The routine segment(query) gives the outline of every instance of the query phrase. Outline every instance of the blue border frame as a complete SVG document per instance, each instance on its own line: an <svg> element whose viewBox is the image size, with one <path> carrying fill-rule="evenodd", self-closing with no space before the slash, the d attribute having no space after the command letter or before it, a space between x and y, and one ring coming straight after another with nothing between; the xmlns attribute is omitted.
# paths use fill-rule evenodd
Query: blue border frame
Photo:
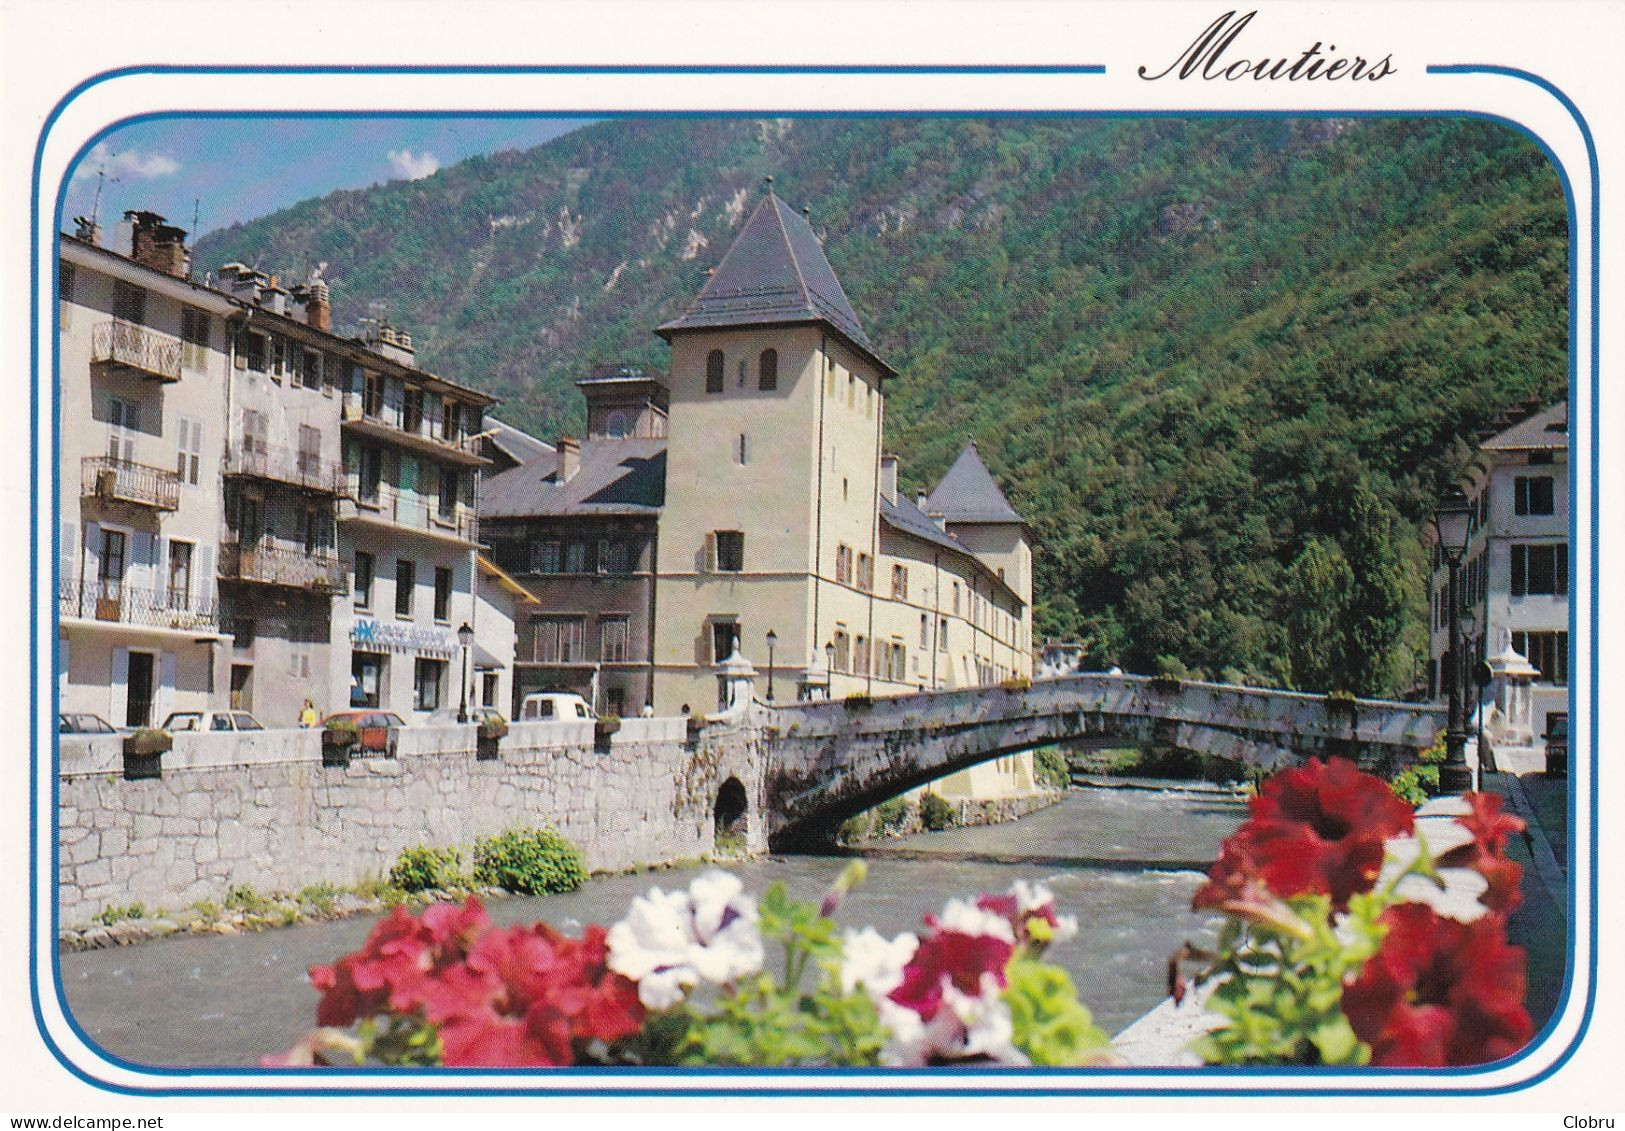
<svg viewBox="0 0 1625 1131"><path fill-rule="evenodd" d="M979 1082L951 1087L836 1087L670 1086L594 1088L586 1080L623 1080L633 1073L682 1078L828 1077L897 1078L898 1070L847 1068L802 1069L694 1068L641 1073L627 1069L549 1069L546 1077L583 1080L583 1087L280 1088L138 1087L98 1080L60 1050L46 1028L39 994L38 913L40 882L37 866L40 754L34 725L30 729L30 997L36 1027L49 1050L72 1075L98 1089L134 1096L498 1096L619 1098L743 1096L829 1098L922 1096L1077 1097L1207 1096L1236 1097L1355 1095L1491 1095L1523 1090L1549 1077L1571 1058L1589 1028L1595 1004L1597 921L1598 720L1596 716L1599 549L1597 536L1600 426L1596 403L1600 380L1600 209L1598 160L1593 135L1578 107L1554 83L1524 70L1495 65L1428 65L1428 75L1492 74L1532 83L1557 99L1579 127L1587 149L1591 189L1591 610L1591 787L1590 965L1585 1005L1574 1039L1550 1065L1527 1080L1493 1087L1283 1088L1234 1089L1162 1087L999 1087L986 1070L934 1068L931 1075ZM40 404L40 186L45 139L65 108L87 89L116 78L152 74L496 75L621 74L1037 74L1090 75L1106 73L1100 65L1002 66L604 66L537 67L139 66L106 71L77 84L52 108L39 133L31 177L31 419L37 420ZM794 117L1071 117L1110 118L1360 117L1364 118L1461 117L1494 121L1524 133L1547 155L1563 186L1569 225L1570 289L1569 366L1571 411L1578 377L1575 206L1569 173L1544 140L1523 124L1497 115L1471 111L868 111L789 112ZM548 111L172 111L136 115L106 126L83 144L75 162L104 135L137 121L183 117L539 117ZM1575 845L1571 836L1568 890L1570 937L1562 997L1550 1021L1517 1056L1485 1068L1388 1070L1403 1078L1454 1079L1502 1070L1526 1058L1548 1037L1568 1007L1574 988ZM1017 1070L1025 1079L1095 1077L1243 1079L1261 1074L1257 1069L1212 1067L1109 1069L1030 1068ZM134 1072L162 1077L240 1076L244 1069L159 1067L128 1062L101 1049L80 1027L65 999L56 950L50 965L59 1006L73 1033L111 1062ZM569 116L586 118L786 116L784 111L571 111ZM294 1079L400 1080L400 1069L279 1069ZM39 512L30 508L30 607L39 600ZM538 1077L529 1069L438 1069L413 1078L442 1080L457 1074ZM1268 1069L1270 1076L1342 1075L1346 1070L1319 1068ZM32 500L39 492L39 437L35 431L30 442ZM60 521L59 476L53 472L51 517L53 541ZM30 617L30 659L37 674L40 623ZM30 677L30 721L37 724L41 696L37 678ZM52 353L52 422L60 421L59 381ZM57 667L57 613L52 609L52 672ZM58 302L60 269L52 262L52 299ZM68 181L59 186L53 217L60 214ZM59 853L53 816L52 868L55 875ZM1570 828L1574 824L1576 801L1569 793ZM54 904L50 915L53 938L59 928ZM1571 641L1578 613L1570 604ZM52 778L53 813L57 804L57 782Z"/></svg>

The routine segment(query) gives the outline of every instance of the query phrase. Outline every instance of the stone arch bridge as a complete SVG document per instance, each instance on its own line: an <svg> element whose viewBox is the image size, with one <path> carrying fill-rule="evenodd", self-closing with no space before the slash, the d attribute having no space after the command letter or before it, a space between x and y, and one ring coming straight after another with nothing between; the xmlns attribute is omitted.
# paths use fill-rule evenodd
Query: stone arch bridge
<svg viewBox="0 0 1625 1131"><path fill-rule="evenodd" d="M1238 760L1268 771L1313 755L1343 755L1369 767L1390 770L1409 761L1444 732L1444 709L1434 705L1338 698L1270 689L1117 674L1075 674L1017 686L926 692L901 697L770 705L739 695L740 706L703 729L696 741L719 752L743 742L753 747L758 812L765 818L752 832L776 849L826 845L842 820L909 789L991 759L1053 743L1157 743Z"/></svg>

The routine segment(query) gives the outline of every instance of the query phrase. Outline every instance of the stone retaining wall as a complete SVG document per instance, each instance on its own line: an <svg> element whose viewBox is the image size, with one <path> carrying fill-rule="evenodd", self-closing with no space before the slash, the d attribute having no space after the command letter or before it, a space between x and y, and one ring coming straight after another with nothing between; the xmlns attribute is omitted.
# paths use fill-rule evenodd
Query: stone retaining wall
<svg viewBox="0 0 1625 1131"><path fill-rule="evenodd" d="M753 851L766 849L754 732L723 729L702 743L614 741L605 752L595 749L590 731L566 736L536 731L554 724L515 724L495 761L476 758L472 726L403 730L398 757L355 757L347 767L323 767L316 732L276 731L253 735L177 736L175 749L162 757L162 777L126 780L116 742L63 739L59 778L59 923L83 924L108 905L181 908L201 898L219 902L233 884L288 892L319 881L348 884L386 873L402 848L417 844L469 846L474 839L513 826L552 826L581 846L591 870L610 870L702 856L714 850L713 807L720 784L737 776L749 797L748 844ZM627 728L629 739L660 731L653 725Z"/></svg>

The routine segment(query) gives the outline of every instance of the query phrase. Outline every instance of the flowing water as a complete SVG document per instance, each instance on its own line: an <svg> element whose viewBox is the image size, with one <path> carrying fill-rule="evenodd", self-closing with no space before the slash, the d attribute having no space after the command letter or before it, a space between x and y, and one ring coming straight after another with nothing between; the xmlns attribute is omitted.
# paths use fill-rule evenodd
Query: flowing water
<svg viewBox="0 0 1625 1131"><path fill-rule="evenodd" d="M836 917L850 926L872 925L886 934L919 928L921 917L952 897L1006 889L1017 878L1048 882L1062 911L1077 916L1081 933L1049 954L1068 969L1101 1028L1114 1033L1162 1000L1167 958L1183 941L1211 942L1215 919L1189 912L1190 899L1221 841L1242 820L1243 806L1226 792L1193 788L1073 790L1061 803L1012 824L955 830L880 842L864 853L871 861L868 880L845 900ZM287 1048L314 1025L315 994L306 979L307 966L331 961L360 947L376 919L375 915L236 936L180 936L127 947L60 955L61 979L69 1009L88 1038L114 1056L144 1064L183 1066L257 1064L261 1056ZM573 933L584 922L613 923L633 898L652 886L683 887L699 867L593 878L582 890L564 895L492 901L488 911L500 924L544 919ZM817 900L845 865L843 857L796 856L730 864L754 893L782 879L795 897Z"/></svg>

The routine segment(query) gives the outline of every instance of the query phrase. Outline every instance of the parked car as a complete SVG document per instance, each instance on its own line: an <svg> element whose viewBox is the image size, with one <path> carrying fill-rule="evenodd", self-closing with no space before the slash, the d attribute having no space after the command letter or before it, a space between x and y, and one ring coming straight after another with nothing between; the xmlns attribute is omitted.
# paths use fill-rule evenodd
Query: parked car
<svg viewBox="0 0 1625 1131"><path fill-rule="evenodd" d="M1567 777L1569 760L1569 717L1567 713L1553 713L1547 716L1547 731L1543 736L1546 744L1545 774L1554 777Z"/></svg>
<svg viewBox="0 0 1625 1131"><path fill-rule="evenodd" d="M335 712L322 719L321 726L326 727L329 723L339 720L349 721L355 725L357 733L356 746L362 751L395 755L399 731L408 725L398 714L377 709L357 709Z"/></svg>
<svg viewBox="0 0 1625 1131"><path fill-rule="evenodd" d="M119 732L113 726L99 716L91 713L59 713L59 734L115 734Z"/></svg>
<svg viewBox="0 0 1625 1131"><path fill-rule="evenodd" d="M252 715L244 711L178 711L170 714L159 729L170 733L191 732L230 732L259 731L265 729Z"/></svg>
<svg viewBox="0 0 1625 1131"><path fill-rule="evenodd" d="M526 695L521 704L520 721L589 720L594 720L598 717L582 696L571 693L542 692Z"/></svg>

